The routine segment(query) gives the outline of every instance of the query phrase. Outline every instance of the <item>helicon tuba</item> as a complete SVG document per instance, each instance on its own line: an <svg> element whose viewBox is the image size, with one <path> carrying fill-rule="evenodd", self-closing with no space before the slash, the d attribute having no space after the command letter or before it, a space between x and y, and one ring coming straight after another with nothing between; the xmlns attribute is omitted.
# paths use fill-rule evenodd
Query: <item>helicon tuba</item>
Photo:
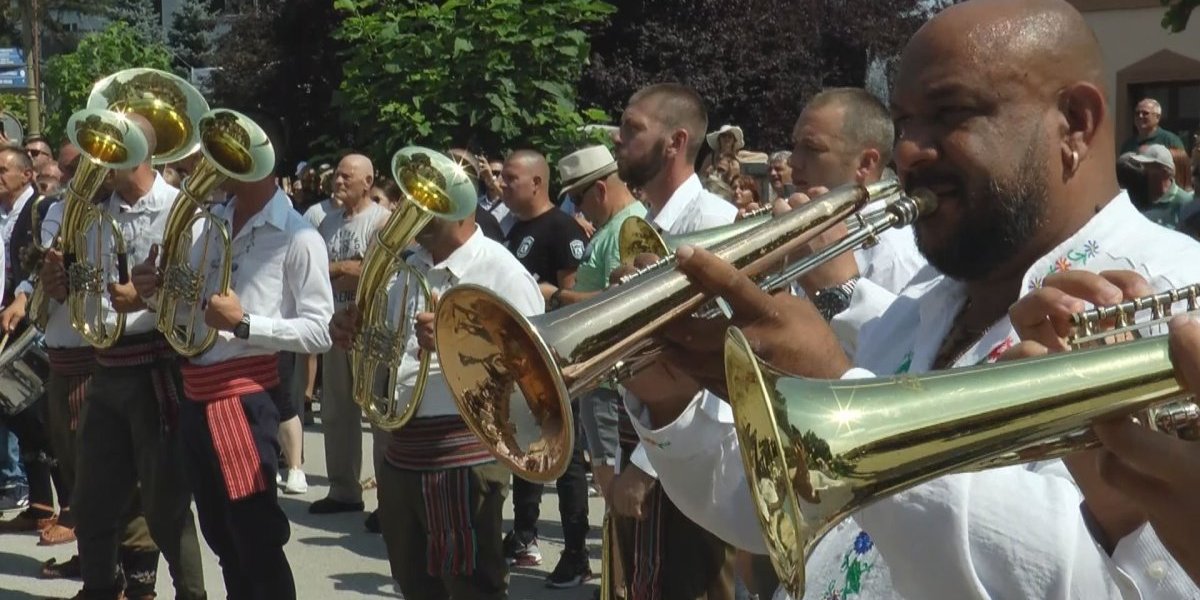
<svg viewBox="0 0 1200 600"><path fill-rule="evenodd" d="M586 301L529 319L490 291L465 284L450 289L436 306L436 334L441 368L466 423L499 460L529 481L548 482L557 479L567 466L574 443L570 399L608 376L625 361L640 361L656 347L652 335L673 319L691 314L707 300L677 269L661 267L674 264L672 259ZM824 231L857 211L871 199L866 187L850 184L822 196L812 202L711 248L715 254L751 276L767 273Z"/></svg>
<svg viewBox="0 0 1200 600"><path fill-rule="evenodd" d="M217 331L204 325L205 290L208 277L214 276L218 279L217 293L228 294L232 276L232 240L226 223L211 212L210 194L222 183L230 179L247 182L259 181L272 174L275 164L275 151L267 135L253 120L236 111L218 108L204 113L195 124L202 158L183 185L171 208L165 227L159 265L162 281L158 295L158 329L176 352L185 357L195 356L209 349L216 341ZM192 256L196 233L203 236L197 255ZM214 264L218 272L210 274L209 266Z"/></svg>
<svg viewBox="0 0 1200 600"><path fill-rule="evenodd" d="M154 69L135 68L117 72L97 82L89 95L88 108L112 110L121 113L136 114L146 119L155 132L155 147L148 149L151 164L166 164L182 159L195 151L198 142L193 123L207 108L207 103L194 87L178 76ZM112 310L106 297L108 274L104 259L109 238L116 257L117 280L123 284L128 282L128 262L125 241L115 220L101 208L93 207L69 228L64 226L64 236L74 236L79 255L70 276L70 294L67 304L73 325L90 344L99 348L109 347L123 335L125 314Z"/></svg>
<svg viewBox="0 0 1200 600"><path fill-rule="evenodd" d="M1036 358L909 376L838 380L813 380L782 373L756 358L747 339L737 328L730 328L725 345L726 378L747 480L772 561L782 582L795 599L803 596L805 562L809 552L834 525L865 505L945 474L972 471L1054 458L1094 445L1089 426L1098 420L1142 412L1146 424L1191 439L1200 438L1200 413L1175 378L1165 336ZM1137 310L1152 309L1161 324L1173 303L1186 298L1190 310L1197 309L1198 285L1076 315L1079 330L1072 340L1073 347L1103 336L1118 337L1146 330L1151 324L1135 325L1123 330L1094 335L1090 327L1104 319L1129 320Z"/></svg>
<svg viewBox="0 0 1200 600"><path fill-rule="evenodd" d="M64 212L57 237L52 246L62 251L71 301L83 294L106 294L106 280L100 267L86 255L87 245L84 224L100 221L100 210L91 201L111 170L133 168L145 161L150 150L146 139L139 128L122 114L103 109L86 109L73 114L67 125L67 134L72 144L79 148L81 154L78 167L64 195ZM80 332L90 344L104 347L115 342L123 326L123 314L115 318L115 328L109 325L101 316L97 319L83 323ZM30 302L30 318L37 328L44 331L49 317L49 295L42 281L37 281ZM111 219L101 222L113 236L114 249L120 262L125 255L124 243L119 231ZM104 237L98 230L93 237L100 239ZM35 233L40 236L40 223Z"/></svg>
<svg viewBox="0 0 1200 600"><path fill-rule="evenodd" d="M377 234L364 259L355 300L362 324L350 354L354 398L372 424L384 430L399 429L416 414L424 391L430 360L428 352L421 351L418 375L407 399L397 393L398 371L415 316L407 312L407 299L414 294L419 301L417 310L432 310L432 296L423 275L408 266L401 255L424 227L434 218L453 221L462 220L475 211L477 200L474 184L461 165L446 155L427 148L412 146L399 150L392 158L391 171L403 194L403 199ZM400 278L404 278L397 315L390 307L388 289ZM382 394L375 391L382 381Z"/></svg>

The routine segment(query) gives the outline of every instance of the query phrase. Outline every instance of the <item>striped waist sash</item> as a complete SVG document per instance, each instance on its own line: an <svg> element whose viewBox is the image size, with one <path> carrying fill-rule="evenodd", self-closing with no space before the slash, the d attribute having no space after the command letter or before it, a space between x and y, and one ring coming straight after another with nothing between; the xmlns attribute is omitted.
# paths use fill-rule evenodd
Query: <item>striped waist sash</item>
<svg viewBox="0 0 1200 600"><path fill-rule="evenodd" d="M102 368L113 368L126 369L134 367L151 366L150 373L155 396L160 408L160 424L164 434L175 430L178 419L178 394L175 377L173 371L178 363L178 356L159 332L123 336L113 347L95 350L96 364Z"/></svg>
<svg viewBox="0 0 1200 600"><path fill-rule="evenodd" d="M65 380L67 387L67 395L69 422L69 431L77 431L81 407L86 396L91 376L96 364L96 357L94 349L88 346L73 348L59 348L47 347L46 351L51 371Z"/></svg>
<svg viewBox="0 0 1200 600"><path fill-rule="evenodd" d="M400 469L422 471L469 467L488 463L494 460L486 447L470 430L458 415L444 416L412 419L409 423L392 435L386 455L389 462Z"/></svg>
<svg viewBox="0 0 1200 600"><path fill-rule="evenodd" d="M279 385L278 358L274 354L242 358L204 366L186 364L182 366L185 396L191 401L204 403L207 423L229 498L235 501L267 490L260 459L241 400L242 396L266 391Z"/></svg>

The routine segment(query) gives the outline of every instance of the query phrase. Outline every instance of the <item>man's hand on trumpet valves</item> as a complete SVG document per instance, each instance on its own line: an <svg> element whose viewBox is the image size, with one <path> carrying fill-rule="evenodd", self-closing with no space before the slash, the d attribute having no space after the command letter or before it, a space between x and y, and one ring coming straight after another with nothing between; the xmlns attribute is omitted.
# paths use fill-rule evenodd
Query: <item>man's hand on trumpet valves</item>
<svg viewBox="0 0 1200 600"><path fill-rule="evenodd" d="M1048 276L1041 287L1022 298L1009 309L1010 321L1021 341L1004 355L1000 360L1012 360L1071 350L1068 339L1072 329L1071 315L1086 309L1089 304L1095 306L1110 305L1153 293L1148 283L1139 274L1129 271L1110 271L1099 273L1080 271L1067 271ZM1117 543L1146 522L1146 511L1106 481L1101 472L1101 464L1106 453L1101 449L1067 455L1063 460L1084 497L1084 505L1094 524L1093 537L1111 553ZM1112 327L1110 322L1098 324L1098 328Z"/></svg>
<svg viewBox="0 0 1200 600"><path fill-rule="evenodd" d="M145 304L132 282L124 284L113 282L108 284L107 288L111 299L113 309L120 313L129 313L138 311L145 308Z"/></svg>
<svg viewBox="0 0 1200 600"><path fill-rule="evenodd" d="M421 349L427 352L436 352L436 343L434 330L435 314L432 312L419 312L415 318L415 328L418 344ZM431 310L436 305L438 298L437 294L433 294L429 308Z"/></svg>
<svg viewBox="0 0 1200 600"><path fill-rule="evenodd" d="M226 294L213 294L209 299L205 311L205 322L209 327L223 331L233 331L246 314L236 293L232 289Z"/></svg>
<svg viewBox="0 0 1200 600"><path fill-rule="evenodd" d="M68 294L67 278L64 265L64 258L62 252L56 249L50 249L46 253L39 273L39 277L47 294L56 301L61 303L66 301Z"/></svg>
<svg viewBox="0 0 1200 600"><path fill-rule="evenodd" d="M156 244L151 246L146 260L132 267L130 275L130 280L139 296L145 299L154 297L157 293L161 282L157 264L159 250L159 246Z"/></svg>
<svg viewBox="0 0 1200 600"><path fill-rule="evenodd" d="M330 322L329 329L333 345L341 350L348 351L352 349L356 337L361 327L361 318L356 304L351 303L335 313Z"/></svg>

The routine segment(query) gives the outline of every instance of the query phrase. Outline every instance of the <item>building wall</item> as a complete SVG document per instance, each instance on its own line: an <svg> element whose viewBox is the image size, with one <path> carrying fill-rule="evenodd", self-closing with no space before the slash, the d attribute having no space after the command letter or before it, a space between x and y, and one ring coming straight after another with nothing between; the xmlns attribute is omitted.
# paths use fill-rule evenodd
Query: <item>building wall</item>
<svg viewBox="0 0 1200 600"><path fill-rule="evenodd" d="M1075 4L1082 10L1085 18L1100 39L1104 54L1106 70L1105 76L1110 102L1117 118L1117 132L1118 144L1132 133L1132 111L1139 98L1128 98L1128 86L1134 84L1167 81L1200 80L1200 32L1196 31L1200 24L1193 22L1191 28L1180 34L1171 34L1160 26L1164 10L1157 0L1076 0ZM1200 114L1200 105L1190 107L1196 114Z"/></svg>

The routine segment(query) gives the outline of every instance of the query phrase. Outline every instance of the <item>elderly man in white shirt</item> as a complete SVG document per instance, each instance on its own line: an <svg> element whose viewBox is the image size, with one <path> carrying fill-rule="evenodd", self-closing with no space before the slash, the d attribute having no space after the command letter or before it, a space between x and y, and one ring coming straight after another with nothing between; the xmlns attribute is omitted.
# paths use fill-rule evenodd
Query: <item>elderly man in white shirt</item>
<svg viewBox="0 0 1200 600"><path fill-rule="evenodd" d="M811 305L785 296L768 297L702 249L680 249L680 267L709 291L725 296L761 357L781 368L808 377L830 378L914 373L997 360L1017 339L1007 310L1016 298L1042 285L1048 275L1066 270L1134 269L1159 291L1200 279L1200 248L1187 238L1154 226L1139 215L1115 181L1113 128L1102 81L1103 65L1096 39L1077 11L1061 0L975 0L946 9L918 32L902 55L892 111L899 132L895 160L907 186L928 188L939 195L939 210L916 225L918 247L945 277L923 274L898 297L863 281L854 291L854 303L887 308L857 313L864 322L854 369ZM1097 483L1095 469L1075 462L1050 462L942 477L870 504L833 528L808 559L806 598L1196 598L1200 592L1164 549L1151 525L1112 514L1113 490ZM699 387L724 388L720 355L694 357L677 365L695 376L697 385L629 406L666 489L693 519L743 549L765 551L727 404ZM828 265L827 277L852 277L856 270L850 257ZM801 590L795 577L788 584L792 593Z"/></svg>
<svg viewBox="0 0 1200 600"><path fill-rule="evenodd" d="M204 537L221 562L228 597L295 599L295 583L283 548L291 534L288 519L278 504L275 482L278 458L279 404L288 400L280 381L278 352L323 353L331 347L327 323L334 313L326 247L318 231L293 210L287 196L270 175L254 182L227 181L223 187L235 197L228 203L214 208L214 215L225 222L232 240L232 274L229 294L220 291L219 260L201 262L206 247L218 245L216 228L197 224L189 257L192 267L204 274L204 321L200 326L201 336L210 328L218 332L214 344L182 365L183 397L179 403L179 420L186 471L190 477ZM139 294L155 305L160 282L153 255L134 269L133 282Z"/></svg>
<svg viewBox="0 0 1200 600"><path fill-rule="evenodd" d="M401 275L392 282L389 293L389 315L396 331L406 333L405 350L396 374L396 395L411 402L399 409L413 412L413 418L391 434L379 473L380 523L394 577L405 597L417 599L450 598L507 598L508 570L503 548L503 506L512 472L498 463L466 425L439 366L433 335L433 315L423 298L403 291L419 289L411 277L423 276L436 297L458 284L474 284L490 290L527 317L543 313L545 304L537 283L507 248L485 236L472 213L460 221L432 220L416 237L419 247L406 261L419 275ZM360 325L356 305L350 304L339 310L329 327L337 347L349 349ZM413 407L412 393L419 376L421 354L429 352L429 366L423 395ZM415 319L415 323L399 323L400 318ZM385 388L380 395L388 396L394 391Z"/></svg>

